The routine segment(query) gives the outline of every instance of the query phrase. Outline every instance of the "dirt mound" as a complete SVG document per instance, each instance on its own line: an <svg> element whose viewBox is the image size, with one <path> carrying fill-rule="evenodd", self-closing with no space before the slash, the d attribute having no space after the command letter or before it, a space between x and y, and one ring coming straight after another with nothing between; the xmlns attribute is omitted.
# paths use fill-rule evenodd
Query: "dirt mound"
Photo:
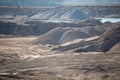
<svg viewBox="0 0 120 80"><path fill-rule="evenodd" d="M112 48L113 46L119 42L120 42L120 27L119 23L114 23L116 24L110 24L112 25L108 24L106 26L106 24L102 26L98 27L96 26L91 28L89 27L81 29L83 32L89 34L92 38L92 36L96 36L97 35L101 37L91 40L83 40L77 43L71 44L64 46L60 46L52 50L57 50L66 51L70 50L78 52L82 52L97 51L105 51L105 52ZM72 43L72 42L73 41L69 42Z"/></svg>
<svg viewBox="0 0 120 80"><path fill-rule="evenodd" d="M76 51L107 51L113 47L113 46L119 42L120 42L120 26L116 28L114 28L103 33L100 38L96 41L91 42L91 44L86 45Z"/></svg>
<svg viewBox="0 0 120 80"><path fill-rule="evenodd" d="M46 23L48 24L44 23L41 23L33 25L23 25L10 22L4 22L0 21L0 34L8 35L21 36L37 35L41 35L56 27L56 25L51 23Z"/></svg>
<svg viewBox="0 0 120 80"><path fill-rule="evenodd" d="M41 11L37 13L32 16L31 15L31 19L35 20L33 19L37 19L41 20L39 19L43 20L41 19L50 20L57 20L55 19L60 20L70 20L79 19L80 20L88 18L88 16L80 10L76 9L61 9L63 10L59 9L54 9L56 10L49 10ZM43 15L44 15L44 16L43 17Z"/></svg>
<svg viewBox="0 0 120 80"><path fill-rule="evenodd" d="M53 29L52 30L47 33L46 33L41 36L36 40L34 41L36 45L37 44L57 44L58 43L60 39L63 34L67 29L63 29L63 28L58 27Z"/></svg>
<svg viewBox="0 0 120 80"><path fill-rule="evenodd" d="M102 30L98 30L96 27L92 27L88 26L90 27L77 28L73 27L58 27L53 29L39 37L37 40L33 41L34 44L60 44L75 40L76 39L81 39L82 37L82 39L94 36L100 35L103 31ZM93 28L95 29L92 29Z"/></svg>
<svg viewBox="0 0 120 80"><path fill-rule="evenodd" d="M71 10L67 12L61 16L61 19L67 19L65 20L73 19L71 20L78 19L84 19L88 17L84 14L84 13L79 10L74 10L76 9L72 10Z"/></svg>
<svg viewBox="0 0 120 80"><path fill-rule="evenodd" d="M60 40L60 43L64 43L70 41L77 39L82 38L90 37L90 35L84 32L83 32L79 29L72 29L74 30L69 30L65 32L62 36Z"/></svg>

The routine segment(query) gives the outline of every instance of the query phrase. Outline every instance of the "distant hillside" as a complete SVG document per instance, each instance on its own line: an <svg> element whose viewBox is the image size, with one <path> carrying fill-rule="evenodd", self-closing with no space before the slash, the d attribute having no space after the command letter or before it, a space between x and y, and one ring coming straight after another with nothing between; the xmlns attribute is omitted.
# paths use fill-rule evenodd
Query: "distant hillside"
<svg viewBox="0 0 120 80"><path fill-rule="evenodd" d="M74 20L79 19L77 20L85 19L89 18L87 15L80 10L79 9L75 9L63 8L64 9L59 10L61 9L56 9L52 10L51 8L51 10L47 10L41 11L36 14L35 14L29 18L32 20L41 20L39 19L44 20L49 20L47 19L54 20Z"/></svg>
<svg viewBox="0 0 120 80"><path fill-rule="evenodd" d="M43 20L41 19L46 20L57 20L55 21L60 20L77 20L75 19L79 20L86 19L93 17L119 17L120 15L120 7L60 7L53 9L39 10L38 12L34 13L31 15L30 14L30 19L33 20Z"/></svg>

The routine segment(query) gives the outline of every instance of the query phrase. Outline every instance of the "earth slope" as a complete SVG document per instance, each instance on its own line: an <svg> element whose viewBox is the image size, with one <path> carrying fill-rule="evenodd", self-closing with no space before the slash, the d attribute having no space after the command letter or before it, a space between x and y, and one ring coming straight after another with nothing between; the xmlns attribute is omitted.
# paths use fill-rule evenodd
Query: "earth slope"
<svg viewBox="0 0 120 80"><path fill-rule="evenodd" d="M100 29L99 26L97 26L93 27L89 26L87 27L88 26L80 28L70 27L59 27L55 28L44 34L40 36L37 40L33 41L34 44L62 44L67 42L72 41L76 39L82 39L94 36L99 36L97 35L103 34L101 33L105 30Z"/></svg>
<svg viewBox="0 0 120 80"><path fill-rule="evenodd" d="M81 48L76 51L106 51L110 50L113 46L119 42L120 42L120 26L116 28L114 28L103 33L97 41L94 41L90 44L83 47L85 48Z"/></svg>
<svg viewBox="0 0 120 80"><path fill-rule="evenodd" d="M74 20L79 19L79 20L88 18L88 16L80 10L78 9L62 9L62 10L58 8L58 9L51 10L47 10L41 11L37 13L30 17L30 19L35 20L43 20L41 19L45 20L49 20L47 19L52 20Z"/></svg>
<svg viewBox="0 0 120 80"><path fill-rule="evenodd" d="M120 53L120 42L118 43L111 48L108 52L109 53Z"/></svg>
<svg viewBox="0 0 120 80"><path fill-rule="evenodd" d="M120 24L118 23L116 23L112 24L114 23L106 24L106 22L104 26L96 27L97 28L95 29L95 27L93 27L91 29L87 29L88 30L90 31L83 30L85 29L85 28L81 31L83 31L93 35L94 34L98 33L97 31L101 30L99 31L101 31L101 35L99 33L98 36L100 36L99 38L91 39L90 40L88 36L88 39L85 39L76 43L71 44L63 46L60 45L60 46L52 50L70 51L68 50L70 50L78 52L82 52L97 51L106 51L110 50L113 46L119 42L120 42ZM92 29L93 29L93 30L91 30ZM93 31L94 30L95 30L95 31Z"/></svg>

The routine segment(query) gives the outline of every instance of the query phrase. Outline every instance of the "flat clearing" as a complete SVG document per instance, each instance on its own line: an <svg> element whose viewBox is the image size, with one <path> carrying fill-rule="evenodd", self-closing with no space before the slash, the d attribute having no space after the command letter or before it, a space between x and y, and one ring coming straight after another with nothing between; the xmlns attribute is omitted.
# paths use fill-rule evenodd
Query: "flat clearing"
<svg viewBox="0 0 120 80"><path fill-rule="evenodd" d="M27 80L118 80L120 79L119 74L120 76L120 54L118 53L110 53L92 52L88 52L88 54L80 53L69 52L51 51L52 48L56 46L46 45L35 45L31 44L31 41L36 39L38 37L14 37L12 38L0 38L0 79L3 80Z"/></svg>

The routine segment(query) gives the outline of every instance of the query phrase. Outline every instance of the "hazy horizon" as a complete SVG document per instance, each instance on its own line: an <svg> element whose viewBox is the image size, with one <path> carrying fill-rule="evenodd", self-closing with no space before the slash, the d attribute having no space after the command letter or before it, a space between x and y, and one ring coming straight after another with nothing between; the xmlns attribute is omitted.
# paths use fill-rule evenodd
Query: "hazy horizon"
<svg viewBox="0 0 120 80"><path fill-rule="evenodd" d="M16 0L8 0L10 1L4 0L0 0L0 6L71 6L86 5L119 5L120 4L120 0L113 0L115 1L111 0L33 0L35 1L31 0L18 0L20 1Z"/></svg>

